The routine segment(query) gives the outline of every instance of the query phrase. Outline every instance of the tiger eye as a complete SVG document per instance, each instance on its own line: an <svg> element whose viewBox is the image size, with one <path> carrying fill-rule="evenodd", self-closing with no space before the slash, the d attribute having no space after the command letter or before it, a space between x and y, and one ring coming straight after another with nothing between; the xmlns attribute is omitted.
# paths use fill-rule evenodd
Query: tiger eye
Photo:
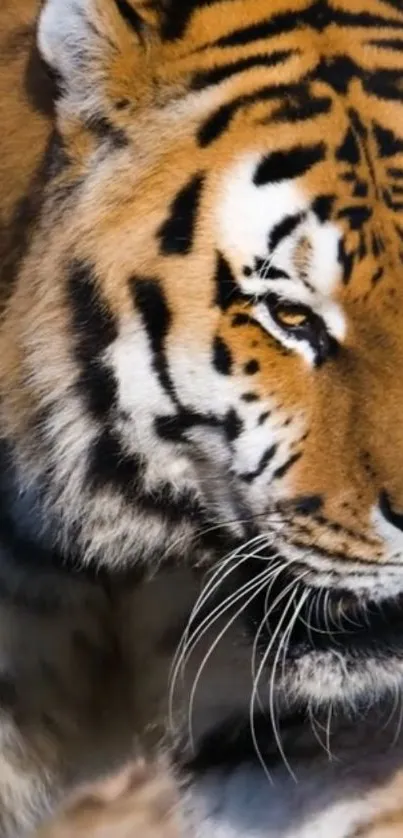
<svg viewBox="0 0 403 838"><path fill-rule="evenodd" d="M308 320L308 316L305 312L283 309L279 308L276 312L276 318L278 322L282 325L287 328L297 328L306 325Z"/></svg>

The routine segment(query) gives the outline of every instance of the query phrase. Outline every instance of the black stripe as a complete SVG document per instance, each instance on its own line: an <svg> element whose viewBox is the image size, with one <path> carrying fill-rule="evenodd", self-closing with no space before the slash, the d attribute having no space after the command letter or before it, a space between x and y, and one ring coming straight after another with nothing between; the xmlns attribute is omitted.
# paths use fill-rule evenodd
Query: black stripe
<svg viewBox="0 0 403 838"><path fill-rule="evenodd" d="M327 222L330 219L332 210L335 200L335 196L330 194L324 194L322 195L318 195L314 200L312 204L311 209L320 221L323 223Z"/></svg>
<svg viewBox="0 0 403 838"><path fill-rule="evenodd" d="M383 68L378 70L372 74L366 74L363 81L365 92L369 93L383 100L403 101L403 92L401 86L401 81L402 75L400 70L391 70Z"/></svg>
<svg viewBox="0 0 403 838"><path fill-rule="evenodd" d="M387 49L394 51L403 51L403 39L393 38L395 39L391 39L383 38L385 39L378 38L372 39L366 43L370 46L374 46L378 48Z"/></svg>
<svg viewBox="0 0 403 838"><path fill-rule="evenodd" d="M290 275L285 271L274 266L276 265L270 264L270 260L256 257L254 266L256 272L259 276L260 279L270 280L283 279L290 279Z"/></svg>
<svg viewBox="0 0 403 838"><path fill-rule="evenodd" d="M197 138L199 145L203 148L207 147L221 136L225 132L238 108L242 107L244 96L243 98L222 106L207 120L203 124L198 131Z"/></svg>
<svg viewBox="0 0 403 838"><path fill-rule="evenodd" d="M169 216L158 232L161 252L165 255L187 255L192 249L198 210L200 204L204 179L201 174L196 174L179 191L171 204Z"/></svg>
<svg viewBox="0 0 403 838"><path fill-rule="evenodd" d="M165 5L165 12L163 20L162 33L163 37L167 40L176 40L184 35L194 13L203 8L213 5L218 0L166 0ZM221 3L230 3L234 0L220 0Z"/></svg>
<svg viewBox="0 0 403 838"><path fill-rule="evenodd" d="M61 138L54 132L50 137L42 159L27 188L27 192L20 197L17 203L13 205L12 215L7 223L0 223L0 311L12 293L18 276L19 268L29 246L35 225L39 223L43 202L48 192L43 187L58 176L69 164L69 160ZM53 224L56 219L55 213L59 206L65 210L64 201L72 197L82 181L69 179L69 183L59 184L52 184L52 200ZM32 105L38 112L39 106L33 102Z"/></svg>
<svg viewBox="0 0 403 838"><path fill-rule="evenodd" d="M383 158L389 158L394 156L403 152L403 139L394 133L391 129L387 129L375 122L373 126L374 130L374 137L376 141L378 154Z"/></svg>
<svg viewBox="0 0 403 838"><path fill-rule="evenodd" d="M232 356L228 345L219 336L215 336L213 344L213 366L221 375L230 375L232 370Z"/></svg>
<svg viewBox="0 0 403 838"><path fill-rule="evenodd" d="M235 30L229 34L221 37L205 46L225 48L241 46L260 40L276 37L294 31L302 23L305 13L291 12L286 13L274 15L270 18Z"/></svg>
<svg viewBox="0 0 403 838"><path fill-rule="evenodd" d="M354 131L352 127L350 126L347 131L341 144L336 150L336 159L341 162L354 166L358 164L361 158L361 150Z"/></svg>
<svg viewBox="0 0 403 838"><path fill-rule="evenodd" d="M365 181L357 180L354 187L352 195L357 198L367 198L369 190L368 185Z"/></svg>
<svg viewBox="0 0 403 838"><path fill-rule="evenodd" d="M382 3L390 8L402 13L403 9L402 4L402 0L380 0L378 1Z"/></svg>
<svg viewBox="0 0 403 838"><path fill-rule="evenodd" d="M384 275L384 269L383 267L379 267L372 277L371 282L373 286L377 285Z"/></svg>
<svg viewBox="0 0 403 838"><path fill-rule="evenodd" d="M86 404L89 411L96 419L105 418L117 399L117 383L111 370L105 366L102 360L103 353L118 336L118 328L116 319L101 296L93 270L90 265L82 262L73 262L69 268L67 284L68 302L71 312L71 324L74 353L80 372L77 382L77 387Z"/></svg>
<svg viewBox="0 0 403 838"><path fill-rule="evenodd" d="M274 152L266 156L258 166L254 176L253 181L256 186L262 186L268 184L299 177L306 173L314 165L323 160L326 155L326 146L323 142L315 145L307 146L297 145L288 149Z"/></svg>
<svg viewBox="0 0 403 838"><path fill-rule="evenodd" d="M198 131L197 137L199 145L203 148L208 146L223 134L238 111L245 107L252 105L256 103L278 99L292 95L294 89L292 85L272 85L262 87L252 93L239 96L227 103L220 106L200 127Z"/></svg>
<svg viewBox="0 0 403 838"><path fill-rule="evenodd" d="M336 218L347 219L351 230L357 230L367 223L372 216L373 212L370 207L359 205L348 206L339 211Z"/></svg>
<svg viewBox="0 0 403 838"><path fill-rule="evenodd" d="M362 69L349 56L343 55L322 58L317 68L310 75L316 80L322 80L338 93L346 94L349 85L354 78L360 78L364 75Z"/></svg>
<svg viewBox="0 0 403 838"><path fill-rule="evenodd" d="M239 312L235 314L232 320L232 326L237 327L247 325L256 325L259 329L260 324L256 321L249 315L243 312ZM266 334L268 332L263 332ZM403 231L402 234L403 236Z"/></svg>
<svg viewBox="0 0 403 838"><path fill-rule="evenodd" d="M292 234L299 225L305 216L299 212L298 214L289 215L285 217L273 227L269 237L269 251L273 252L280 242Z"/></svg>
<svg viewBox="0 0 403 838"><path fill-rule="evenodd" d="M104 429L94 443L90 452L88 471L88 478L90 486L93 491L101 491L108 488L119 493L131 507L134 503L139 510L160 515L173 521L178 521L191 517L194 521L201 520L202 510L197 500L190 491L185 491L174 493L171 486L166 483L161 483L151 492L145 491L143 487L144 466L140 457L126 452L117 435L111 429Z"/></svg>
<svg viewBox="0 0 403 838"><path fill-rule="evenodd" d="M382 238L376 233L372 230L371 241L371 247L372 253L375 259L378 259L382 252L384 252L384 243Z"/></svg>
<svg viewBox="0 0 403 838"><path fill-rule="evenodd" d="M231 442L238 438L242 432L243 428L243 424L242 420L235 410L231 408L226 415L223 425L224 432L228 441Z"/></svg>
<svg viewBox="0 0 403 838"><path fill-rule="evenodd" d="M224 312L232 305L244 299L240 288L237 283L234 275L229 264L222 254L218 252L217 257L217 263L215 275L216 293L215 302Z"/></svg>
<svg viewBox="0 0 403 838"><path fill-rule="evenodd" d="M354 250L351 252L347 252L346 247L345 238L341 238L339 242L338 251L338 261L342 268L343 274L343 283L347 285L350 280L354 266L356 256Z"/></svg>
<svg viewBox="0 0 403 838"><path fill-rule="evenodd" d="M218 66L208 70L203 70L196 73L193 77L191 84L191 89L196 90L201 90L208 86L217 84L239 73L258 67L273 67L284 62L300 50L278 50L268 54L254 55Z"/></svg>
<svg viewBox="0 0 403 838"><path fill-rule="evenodd" d="M263 454L256 469L252 472L248 472L240 474L239 477L242 481L247 483L251 483L260 476L264 472L268 465L275 455L278 449L278 445L274 444L267 449Z"/></svg>
<svg viewBox="0 0 403 838"><path fill-rule="evenodd" d="M139 35L141 35L143 28L143 22L139 14L135 10L131 4L125 0L115 0L116 5L120 14L129 26Z"/></svg>
<svg viewBox="0 0 403 838"><path fill-rule="evenodd" d="M273 38L305 27L309 27L316 31L322 31L332 24L348 27L403 29L403 23L364 11L357 13L336 9L331 9L325 0L318 0L309 7L300 11L293 11L274 15L268 19L234 30L230 33L204 45L204 49L217 46L226 48L245 45L263 39Z"/></svg>
<svg viewBox="0 0 403 838"><path fill-rule="evenodd" d="M92 445L89 454L87 477L91 491L100 491L106 488L111 487L122 495L128 503L132 504L140 488L144 468L139 457L126 452L115 432L106 427L98 436Z"/></svg>
<svg viewBox="0 0 403 838"><path fill-rule="evenodd" d="M262 426L267 420L270 416L271 415L271 411L264 411L260 416L258 420L258 426Z"/></svg>
<svg viewBox="0 0 403 838"><path fill-rule="evenodd" d="M205 414L181 408L176 415L167 415L155 417L154 424L155 431L160 438L166 441L177 442L187 442L186 433L196 427L212 427L214 428L221 427L222 422L213 414Z"/></svg>
<svg viewBox="0 0 403 838"><path fill-rule="evenodd" d="M260 396L257 393L253 392L245 392L241 397L242 401L248 404L250 404L256 402L260 400Z"/></svg>
<svg viewBox="0 0 403 838"><path fill-rule="evenodd" d="M295 463L302 457L302 453L295 453L282 465L275 470L273 474L272 479L280 479L284 477L286 473L290 470Z"/></svg>
<svg viewBox="0 0 403 838"><path fill-rule="evenodd" d="M93 113L86 121L86 126L90 132L94 134L100 141L108 140L114 149L119 150L125 148L129 145L129 139L123 130L115 126L111 120L103 114Z"/></svg>
<svg viewBox="0 0 403 838"><path fill-rule="evenodd" d="M368 12L348 12L338 9L333 11L332 10L330 23L334 23L340 26L363 28L386 28L398 30L403 30L403 20L400 22L395 19L388 18Z"/></svg>
<svg viewBox="0 0 403 838"><path fill-rule="evenodd" d="M332 108L332 100L329 96L313 97L305 86L304 94L297 98L290 96L277 108L267 117L260 121L264 124L288 122L294 123L307 121L321 115L328 114Z"/></svg>
<svg viewBox="0 0 403 838"><path fill-rule="evenodd" d="M150 344L153 357L153 365L161 385L167 394L176 402L175 392L171 379L165 354L165 340L171 326L171 314L166 301L165 296L158 280L151 278L142 278L134 275L129 282L129 287L136 307L140 311Z"/></svg>
<svg viewBox="0 0 403 838"><path fill-rule="evenodd" d="M396 212L401 212L403 209L403 202L394 201L392 196L388 189L384 189L382 195L383 195L383 199L387 207Z"/></svg>

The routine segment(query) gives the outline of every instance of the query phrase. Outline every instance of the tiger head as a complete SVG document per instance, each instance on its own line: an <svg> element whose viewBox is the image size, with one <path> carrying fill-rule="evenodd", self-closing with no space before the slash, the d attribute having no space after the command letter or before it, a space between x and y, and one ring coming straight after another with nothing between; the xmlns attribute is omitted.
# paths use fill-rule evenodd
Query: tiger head
<svg viewBox="0 0 403 838"><path fill-rule="evenodd" d="M300 0L297 11L285 0L46 0L39 22L38 46L57 83L55 130L50 146L43 206L2 325L3 426L14 453L17 486L41 511L48 537L75 546L82 562L103 562L111 568L136 562L154 565L168 556L215 563L224 556L226 542L243 546L251 561L276 556L305 592L325 590L340 611L366 602L394 610L385 637L385 649L396 629L395 606L403 592L403 389L399 371L403 365L403 287L400 274L403 245L403 134L396 133L403 102L401 54L389 43L403 27L400 10L364 11L378 2ZM385 681L396 676L389 657L382 671ZM351 58L342 52L347 41Z"/></svg>

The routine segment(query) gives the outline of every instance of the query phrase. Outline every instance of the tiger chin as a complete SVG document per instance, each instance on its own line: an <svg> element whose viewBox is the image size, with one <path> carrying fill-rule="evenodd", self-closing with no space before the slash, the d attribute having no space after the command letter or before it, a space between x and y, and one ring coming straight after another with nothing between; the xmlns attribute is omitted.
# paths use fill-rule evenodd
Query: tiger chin
<svg viewBox="0 0 403 838"><path fill-rule="evenodd" d="M187 786L180 798L186 823L200 835L253 833L259 816L262 834L322 834L331 821L335 838L346 838L384 808L382 792L397 780L403 761L399 710L403 683L403 387L403 287L401 281L403 206L402 62L403 12L397 0L46 0L3 0L1 8L0 320L0 837L27 836L83 785L127 762L138 740L150 757L163 746ZM306 795L302 804L293 784L300 775ZM340 754L341 769L327 759L327 752ZM282 794L269 792L268 778L274 777ZM224 784L231 799L221 807Z"/></svg>

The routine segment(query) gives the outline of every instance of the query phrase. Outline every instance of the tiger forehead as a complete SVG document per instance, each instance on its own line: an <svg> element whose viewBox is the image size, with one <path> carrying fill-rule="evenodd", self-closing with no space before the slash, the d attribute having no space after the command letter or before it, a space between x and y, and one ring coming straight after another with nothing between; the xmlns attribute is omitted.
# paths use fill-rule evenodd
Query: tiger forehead
<svg viewBox="0 0 403 838"><path fill-rule="evenodd" d="M296 279L306 296L313 292L334 296L352 287L363 296L383 284L383 280L397 269L401 258L403 143L396 134L395 110L381 104L379 84L386 98L397 102L400 82L395 73L383 74L379 49L371 40L377 23L366 18L365 31L360 28L358 18L366 14L365 0L301 0L291 13L289 0L217 0L213 2L175 3L175 29L164 32L164 40L149 47L149 65L157 93L167 83L167 94L152 102L147 95L145 108L135 115L128 99L119 99L119 128L143 144L144 154L136 157L136 171L144 166L146 189L140 175L128 201L143 219L155 208L158 230L155 239L158 256L190 255L194 245L223 249L240 277L250 276L264 281ZM340 51L349 27L354 35L350 55L365 37L365 49L353 60ZM133 168L127 182L116 177L110 189L132 190ZM217 227L208 231L207 210ZM392 32L398 25L398 19L388 20ZM402 61L395 49L394 66ZM359 68L359 56L366 68Z"/></svg>
<svg viewBox="0 0 403 838"><path fill-rule="evenodd" d="M272 165L271 157L279 157L275 154L242 159L224 175L218 193L216 217L219 241L236 275L240 278L245 292L258 294L272 291L286 298L309 304L312 296L317 293L330 298L341 281L341 268L339 260L339 247L341 232L338 226L329 219L332 200L309 198L298 178L289 177L293 167L302 166L304 156L309 157L311 150L300 147L290 151Z"/></svg>
<svg viewBox="0 0 403 838"><path fill-rule="evenodd" d="M282 168L293 150L308 161L299 173L303 177L305 194L311 196L321 217L330 216L342 234L338 256L344 285L364 276L363 287L376 287L384 277L386 260L396 268L400 262L402 217L401 182L403 167L403 143L396 131L396 110L384 103L401 101L401 53L394 49L390 72L384 72L386 49L393 50L392 40L374 40L374 31L384 22L390 32L397 32L403 24L396 11L382 17L377 3L366 4L360 0L317 1L302 0L291 13L287 0L230 2L231 15L217 14L223 3L193 3L182 17L179 40L169 41L166 55L175 59L163 73L184 74L192 92L221 94L196 129L196 145L210 162L223 170L235 153L238 157L249 143L254 147L278 148L278 153L272 155L271 166L283 178ZM305 266L301 266L300 248L295 262L300 273L306 273L309 261L305 250ZM345 45L348 30L352 39L349 54L341 49L341 36Z"/></svg>

